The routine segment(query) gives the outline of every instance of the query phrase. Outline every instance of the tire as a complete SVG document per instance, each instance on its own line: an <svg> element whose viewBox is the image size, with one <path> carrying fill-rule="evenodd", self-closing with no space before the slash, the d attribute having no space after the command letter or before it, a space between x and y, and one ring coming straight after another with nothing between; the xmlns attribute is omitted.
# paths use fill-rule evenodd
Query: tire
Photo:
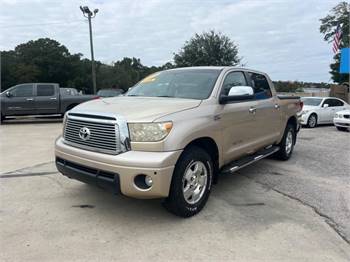
<svg viewBox="0 0 350 262"><path fill-rule="evenodd" d="M348 131L347 128L343 127L336 126L336 128L340 131Z"/></svg>
<svg viewBox="0 0 350 262"><path fill-rule="evenodd" d="M293 152L294 147L296 140L296 133L294 125L290 124L288 124L285 130L282 140L278 146L280 147L279 151L276 152L274 156L278 159L283 160L288 160L291 156Z"/></svg>
<svg viewBox="0 0 350 262"><path fill-rule="evenodd" d="M316 114L314 113L312 113L309 117L307 123L307 127L311 128L315 128L317 125L317 121L318 119Z"/></svg>
<svg viewBox="0 0 350 262"><path fill-rule="evenodd" d="M172 179L169 196L165 200L163 204L166 209L175 215L186 218L194 215L201 211L205 205L209 197L213 178L213 163L211 158L207 152L201 148L196 146L191 146L184 151L176 164ZM196 175L195 170L199 170L200 173Z"/></svg>

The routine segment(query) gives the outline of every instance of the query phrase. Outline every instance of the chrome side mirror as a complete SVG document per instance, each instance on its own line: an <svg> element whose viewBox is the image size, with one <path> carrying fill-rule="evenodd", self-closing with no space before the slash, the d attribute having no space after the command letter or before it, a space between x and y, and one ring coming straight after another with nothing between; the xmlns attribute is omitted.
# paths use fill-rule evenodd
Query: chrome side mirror
<svg viewBox="0 0 350 262"><path fill-rule="evenodd" d="M8 98L12 97L12 94L8 91L7 90L6 95Z"/></svg>
<svg viewBox="0 0 350 262"><path fill-rule="evenodd" d="M219 98L219 103L221 104L225 104L232 101L238 101L254 99L254 91L252 87L248 86L234 86L230 88L228 95L221 95Z"/></svg>
<svg viewBox="0 0 350 262"><path fill-rule="evenodd" d="M325 104L324 103L323 108L328 108L329 106L329 104Z"/></svg>
<svg viewBox="0 0 350 262"><path fill-rule="evenodd" d="M228 96L252 96L254 93L253 88L249 86L233 86L229 91Z"/></svg>

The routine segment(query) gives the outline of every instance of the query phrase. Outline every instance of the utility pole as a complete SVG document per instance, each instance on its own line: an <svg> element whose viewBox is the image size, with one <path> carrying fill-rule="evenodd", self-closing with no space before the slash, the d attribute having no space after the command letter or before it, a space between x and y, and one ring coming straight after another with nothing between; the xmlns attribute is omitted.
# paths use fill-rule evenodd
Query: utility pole
<svg viewBox="0 0 350 262"><path fill-rule="evenodd" d="M91 54L92 68L92 75L93 89L93 93L95 94L97 93L96 86L96 78L95 65L94 56L93 45L92 34L92 30L91 19L94 18L99 10L97 9L95 9L92 13L90 10L87 6L82 7L81 5L80 8L84 16L84 17L88 18L89 25L90 43Z"/></svg>

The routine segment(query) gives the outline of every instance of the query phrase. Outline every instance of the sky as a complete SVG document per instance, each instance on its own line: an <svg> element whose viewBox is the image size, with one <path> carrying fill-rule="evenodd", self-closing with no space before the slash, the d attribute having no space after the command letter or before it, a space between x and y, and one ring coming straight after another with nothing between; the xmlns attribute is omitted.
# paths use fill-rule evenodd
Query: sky
<svg viewBox="0 0 350 262"><path fill-rule="evenodd" d="M195 34L211 30L223 33L232 39L239 46L239 55L246 67L266 72L274 80L291 80L321 82L330 82L329 65L333 59L331 44L324 41L319 31L320 23L319 19L326 16L332 7L338 3L334 0L192 0L145 0L141 1L131 0L93 0L87 1L65 0L0 0L0 50L12 50L19 44L40 38L47 37L54 39L65 45L71 53L82 53L85 57L90 58L90 50L88 25L79 8L80 5L88 5L92 10L98 7L99 11L93 21L93 30L95 59L110 64L125 57L139 57L143 64L149 66L154 65L158 66L172 60L174 52L178 52L185 42Z"/></svg>

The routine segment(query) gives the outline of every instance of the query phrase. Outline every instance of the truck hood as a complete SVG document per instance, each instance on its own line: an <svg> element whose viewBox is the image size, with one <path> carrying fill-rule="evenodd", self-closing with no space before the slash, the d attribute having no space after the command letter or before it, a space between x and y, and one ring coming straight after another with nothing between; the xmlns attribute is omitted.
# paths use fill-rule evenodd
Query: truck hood
<svg viewBox="0 0 350 262"><path fill-rule="evenodd" d="M86 112L103 113L122 115L129 122L152 122L159 118L169 114L193 108L199 106L201 102L201 100L174 98L141 97L133 97L121 96L123 97L118 97L99 99L92 100L81 104L73 108L71 112L88 113Z"/></svg>

